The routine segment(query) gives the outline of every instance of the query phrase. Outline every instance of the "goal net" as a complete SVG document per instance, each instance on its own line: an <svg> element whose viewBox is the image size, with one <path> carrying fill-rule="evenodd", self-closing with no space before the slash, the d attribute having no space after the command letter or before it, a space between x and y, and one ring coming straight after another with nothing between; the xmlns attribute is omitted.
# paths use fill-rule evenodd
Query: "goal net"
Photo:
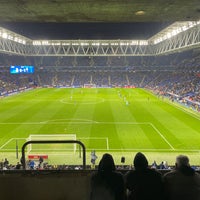
<svg viewBox="0 0 200 200"><path fill-rule="evenodd" d="M76 144L68 143L49 143L45 144L41 143L37 144L32 144L32 143L27 146L27 152L28 154L33 153L48 153L67 152L71 152L75 153L76 151ZM49 141L56 140L60 141L65 140L76 140L76 134L53 134L37 135L31 134L27 139L27 141Z"/></svg>
<svg viewBox="0 0 200 200"><path fill-rule="evenodd" d="M96 88L96 84L84 84L84 88Z"/></svg>

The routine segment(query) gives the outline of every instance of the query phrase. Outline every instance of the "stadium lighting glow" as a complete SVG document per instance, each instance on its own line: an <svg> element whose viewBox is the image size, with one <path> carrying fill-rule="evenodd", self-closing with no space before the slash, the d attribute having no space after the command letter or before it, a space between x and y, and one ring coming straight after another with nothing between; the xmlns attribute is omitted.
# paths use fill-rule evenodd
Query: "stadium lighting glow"
<svg viewBox="0 0 200 200"><path fill-rule="evenodd" d="M64 46L69 46L71 44L69 43L65 43L65 42L61 44Z"/></svg>
<svg viewBox="0 0 200 200"><path fill-rule="evenodd" d="M3 31L2 38L7 39L8 37L8 35L5 31L4 33Z"/></svg>
<svg viewBox="0 0 200 200"><path fill-rule="evenodd" d="M81 46L88 46L90 44L88 43L81 43Z"/></svg>
<svg viewBox="0 0 200 200"><path fill-rule="evenodd" d="M116 46L120 45L117 43L111 43L111 45Z"/></svg>
<svg viewBox="0 0 200 200"><path fill-rule="evenodd" d="M110 44L108 43L101 43L102 46L108 46Z"/></svg>
<svg viewBox="0 0 200 200"><path fill-rule="evenodd" d="M156 44L161 42L174 36L178 35L178 34L187 30L194 27L195 26L199 24L200 24L200 21L189 21L187 22L176 22L162 31L155 35L154 38L153 43Z"/></svg>
<svg viewBox="0 0 200 200"><path fill-rule="evenodd" d="M73 46L78 46L80 44L78 43L72 43Z"/></svg>
<svg viewBox="0 0 200 200"><path fill-rule="evenodd" d="M132 41L131 41L130 45L138 45L138 40L134 40Z"/></svg>
<svg viewBox="0 0 200 200"><path fill-rule="evenodd" d="M57 46L58 46L62 43L58 42L52 42L52 45Z"/></svg>
<svg viewBox="0 0 200 200"><path fill-rule="evenodd" d="M42 41L42 45L49 45L49 42L47 41Z"/></svg>
<svg viewBox="0 0 200 200"><path fill-rule="evenodd" d="M39 41L33 41L33 45L41 45L41 42Z"/></svg>
<svg viewBox="0 0 200 200"><path fill-rule="evenodd" d="M40 40L42 41L36 40L35 41L34 40L32 44L35 45L50 45L49 41L45 40Z"/></svg>
<svg viewBox="0 0 200 200"><path fill-rule="evenodd" d="M13 41L18 43L25 44L26 44L26 38L13 32L6 29L0 27L0 38L1 38ZM27 39L28 41L28 38Z"/></svg>
<svg viewBox="0 0 200 200"><path fill-rule="evenodd" d="M92 46L99 46L101 44L99 43L92 43Z"/></svg>
<svg viewBox="0 0 200 200"><path fill-rule="evenodd" d="M126 45L129 45L129 43L125 42L120 42L120 45L122 46Z"/></svg>
<svg viewBox="0 0 200 200"><path fill-rule="evenodd" d="M12 37L14 36L9 35L8 34L8 39L11 40L15 39Z"/></svg>
<svg viewBox="0 0 200 200"><path fill-rule="evenodd" d="M139 40L139 45L148 45L148 41L146 40Z"/></svg>

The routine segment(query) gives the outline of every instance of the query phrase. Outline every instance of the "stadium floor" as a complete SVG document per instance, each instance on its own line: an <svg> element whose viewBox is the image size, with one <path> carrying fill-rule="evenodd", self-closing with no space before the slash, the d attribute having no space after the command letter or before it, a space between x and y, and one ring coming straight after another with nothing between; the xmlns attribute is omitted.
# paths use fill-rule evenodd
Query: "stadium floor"
<svg viewBox="0 0 200 200"><path fill-rule="evenodd" d="M19 158L21 154L21 148L24 142L26 142L30 135L74 135L76 139L81 141L85 144L87 151L87 164L90 164L90 151L95 150L99 159L104 152L109 152L114 156L116 164L120 164L122 155L125 157L125 164L131 164L135 153L139 151L143 152L147 155L150 165L155 159L158 163L164 160L173 165L177 154L187 154L190 158L192 164L198 165L200 162L199 150L200 152L200 132L199 125L200 117L199 113L172 102L167 99L160 98L146 90L137 88L64 88L39 88L10 96L0 99L0 125L1 129L0 142L0 156L3 158L7 157L14 165L17 161L16 156L16 146L19 150ZM54 164L81 164L80 156L77 147L73 145L66 146L50 145L42 146L33 146L30 153L41 154L50 154L48 162ZM44 139L53 139L48 136ZM65 149L67 153L62 155ZM69 137L65 139L75 139Z"/></svg>

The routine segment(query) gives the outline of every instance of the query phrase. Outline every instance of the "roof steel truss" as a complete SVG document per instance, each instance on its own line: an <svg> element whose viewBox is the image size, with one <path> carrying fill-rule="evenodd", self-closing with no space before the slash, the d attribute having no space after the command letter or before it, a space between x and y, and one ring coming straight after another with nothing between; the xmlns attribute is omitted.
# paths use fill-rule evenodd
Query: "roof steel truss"
<svg viewBox="0 0 200 200"><path fill-rule="evenodd" d="M22 44L5 38L0 38L0 52L28 56L140 56L157 55L164 54L172 52L196 47L200 47L200 24L199 24L187 30L167 39L155 44L152 39L140 41L141 40L130 41L132 40L71 40L51 41L47 43L41 44L34 44L34 41L29 40L26 44Z"/></svg>

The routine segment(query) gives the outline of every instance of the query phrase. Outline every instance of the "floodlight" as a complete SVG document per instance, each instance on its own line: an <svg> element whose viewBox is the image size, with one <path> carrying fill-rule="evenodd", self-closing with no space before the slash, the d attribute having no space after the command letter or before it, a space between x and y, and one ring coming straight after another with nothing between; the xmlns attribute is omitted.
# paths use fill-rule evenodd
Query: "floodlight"
<svg viewBox="0 0 200 200"><path fill-rule="evenodd" d="M8 37L8 33L7 32L3 32L2 37L2 38L7 39Z"/></svg>
<svg viewBox="0 0 200 200"><path fill-rule="evenodd" d="M99 46L101 44L99 43L92 43L92 46Z"/></svg>
<svg viewBox="0 0 200 200"><path fill-rule="evenodd" d="M45 40L41 42L43 46L44 45L48 45L49 43L49 42Z"/></svg>

